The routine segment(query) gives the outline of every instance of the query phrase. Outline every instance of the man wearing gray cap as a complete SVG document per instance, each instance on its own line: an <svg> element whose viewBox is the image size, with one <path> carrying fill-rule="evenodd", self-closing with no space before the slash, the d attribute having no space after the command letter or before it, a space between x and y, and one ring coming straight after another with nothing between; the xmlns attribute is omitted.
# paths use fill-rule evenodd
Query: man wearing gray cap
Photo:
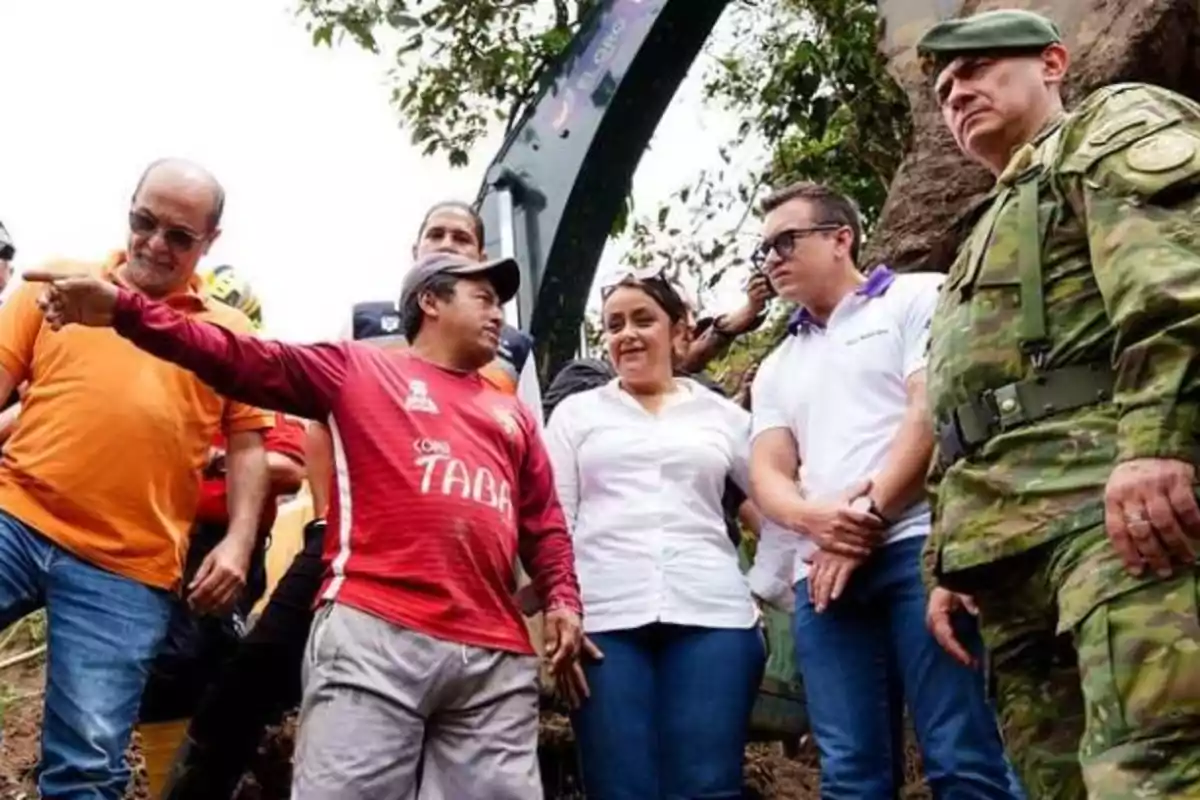
<svg viewBox="0 0 1200 800"><path fill-rule="evenodd" d="M226 396L330 424L337 467L324 553L331 563L308 644L293 790L295 800L412 797L420 766L421 797L529 800L542 797L537 762L538 660L513 595L518 550L545 609L545 640L552 673L571 667L580 645L581 606L572 548L536 422L519 400L489 387L477 371L496 357L503 305L517 292L520 271L512 258L481 263L456 254L438 253L420 259L405 277L400 305L415 310L405 321L410 348L390 351L355 342L295 345L238 335L186 317L113 284L80 277L31 272L26 279L48 283L41 302L48 325L110 326L136 346L192 371Z"/></svg>
<svg viewBox="0 0 1200 800"><path fill-rule="evenodd" d="M1195 560L1200 521L1195 492L1200 420L1200 106L1181 95L1146 84L1103 87L1066 114L1060 96L1069 58L1056 25L1028 11L1004 10L939 23L919 42L946 125L963 152L989 169L998 180L944 282L931 329L927 395L937 428L935 528L925 555L932 583L928 623L945 648L966 658L952 632L951 615L964 605L977 610L989 656L990 676L1010 754L1032 798L1200 798L1200 581Z"/></svg>

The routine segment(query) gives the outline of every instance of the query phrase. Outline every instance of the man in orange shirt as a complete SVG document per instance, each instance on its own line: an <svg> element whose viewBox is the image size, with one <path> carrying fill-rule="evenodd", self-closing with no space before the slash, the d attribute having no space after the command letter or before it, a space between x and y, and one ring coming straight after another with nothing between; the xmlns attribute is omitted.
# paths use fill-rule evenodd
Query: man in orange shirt
<svg viewBox="0 0 1200 800"><path fill-rule="evenodd" d="M26 284L0 308L0 398L28 380L20 414L0 460L0 630L43 605L48 619L48 655L39 793L57 800L121 799L131 774L124 756L151 661L166 631L173 593L183 590L193 609L216 612L232 603L242 588L268 483L262 431L272 426L269 414L225 399L188 372L146 355L112 332L79 328L53 333L36 304L41 287ZM218 235L224 193L209 173L187 162L158 161L146 171L132 199L127 248L99 264L69 264L238 333L252 328L243 313L203 297L195 277L196 264ZM226 433L230 497L229 533L207 556L189 585L181 587L182 568L211 441L222 427Z"/></svg>

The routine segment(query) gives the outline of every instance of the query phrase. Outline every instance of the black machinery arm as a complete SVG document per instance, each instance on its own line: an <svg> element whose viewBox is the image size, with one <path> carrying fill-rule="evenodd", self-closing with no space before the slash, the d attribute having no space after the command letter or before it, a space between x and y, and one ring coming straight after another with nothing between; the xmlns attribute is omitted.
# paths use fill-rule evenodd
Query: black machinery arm
<svg viewBox="0 0 1200 800"><path fill-rule="evenodd" d="M520 327L532 334L538 342L538 366L543 378L553 374L577 349L586 302L605 243L630 188L633 173L667 107L729 0L604 0L590 12L564 54L548 72L539 93L514 126L488 170L477 200L486 225L488 253L515 256L524 270L518 304Z"/></svg>

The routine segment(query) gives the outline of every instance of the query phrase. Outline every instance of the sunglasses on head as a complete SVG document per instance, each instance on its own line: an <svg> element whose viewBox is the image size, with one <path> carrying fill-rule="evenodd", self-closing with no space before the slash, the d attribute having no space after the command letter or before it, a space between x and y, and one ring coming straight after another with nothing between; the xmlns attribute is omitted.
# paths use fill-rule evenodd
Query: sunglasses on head
<svg viewBox="0 0 1200 800"><path fill-rule="evenodd" d="M601 298L606 299L616 289L623 285L638 284L658 284L682 296L681 290L670 280L666 276L662 267L630 267L623 268L610 276L600 289Z"/></svg>
<svg viewBox="0 0 1200 800"><path fill-rule="evenodd" d="M690 312L691 305L683 288L667 276L662 268L636 268L630 267L610 278L601 288L600 292L602 301L606 301L616 289L622 286L638 286L653 298L655 302L663 308L671 319L686 318Z"/></svg>
<svg viewBox="0 0 1200 800"><path fill-rule="evenodd" d="M763 241L756 247L750 259L752 265L757 271L762 271L772 250L782 259L786 260L792 256L795 250L796 241L815 234L835 231L844 227L844 224L831 222L817 224L809 227L786 229Z"/></svg>
<svg viewBox="0 0 1200 800"><path fill-rule="evenodd" d="M203 237L188 230L179 227L164 225L153 216L146 212L136 210L129 212L129 225L131 232L139 235L152 236L159 230L163 232L163 237L169 248L178 252L186 252L196 247Z"/></svg>

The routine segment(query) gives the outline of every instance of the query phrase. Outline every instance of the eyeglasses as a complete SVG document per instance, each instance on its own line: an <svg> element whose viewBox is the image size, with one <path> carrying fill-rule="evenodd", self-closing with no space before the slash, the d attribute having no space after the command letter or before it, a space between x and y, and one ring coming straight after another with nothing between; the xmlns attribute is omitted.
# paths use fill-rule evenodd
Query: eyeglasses
<svg viewBox="0 0 1200 800"><path fill-rule="evenodd" d="M787 229L768 239L764 239L755 249L750 258L753 267L761 272L772 250L782 259L790 258L794 253L796 241L814 234L835 231L847 226L842 224L830 222L820 223L811 227Z"/></svg>
<svg viewBox="0 0 1200 800"><path fill-rule="evenodd" d="M129 226L131 231L136 234L150 236L162 229L164 239L169 248L177 252L186 252L196 247L203 237L180 227L162 225L156 218L145 212L135 210L129 213Z"/></svg>

